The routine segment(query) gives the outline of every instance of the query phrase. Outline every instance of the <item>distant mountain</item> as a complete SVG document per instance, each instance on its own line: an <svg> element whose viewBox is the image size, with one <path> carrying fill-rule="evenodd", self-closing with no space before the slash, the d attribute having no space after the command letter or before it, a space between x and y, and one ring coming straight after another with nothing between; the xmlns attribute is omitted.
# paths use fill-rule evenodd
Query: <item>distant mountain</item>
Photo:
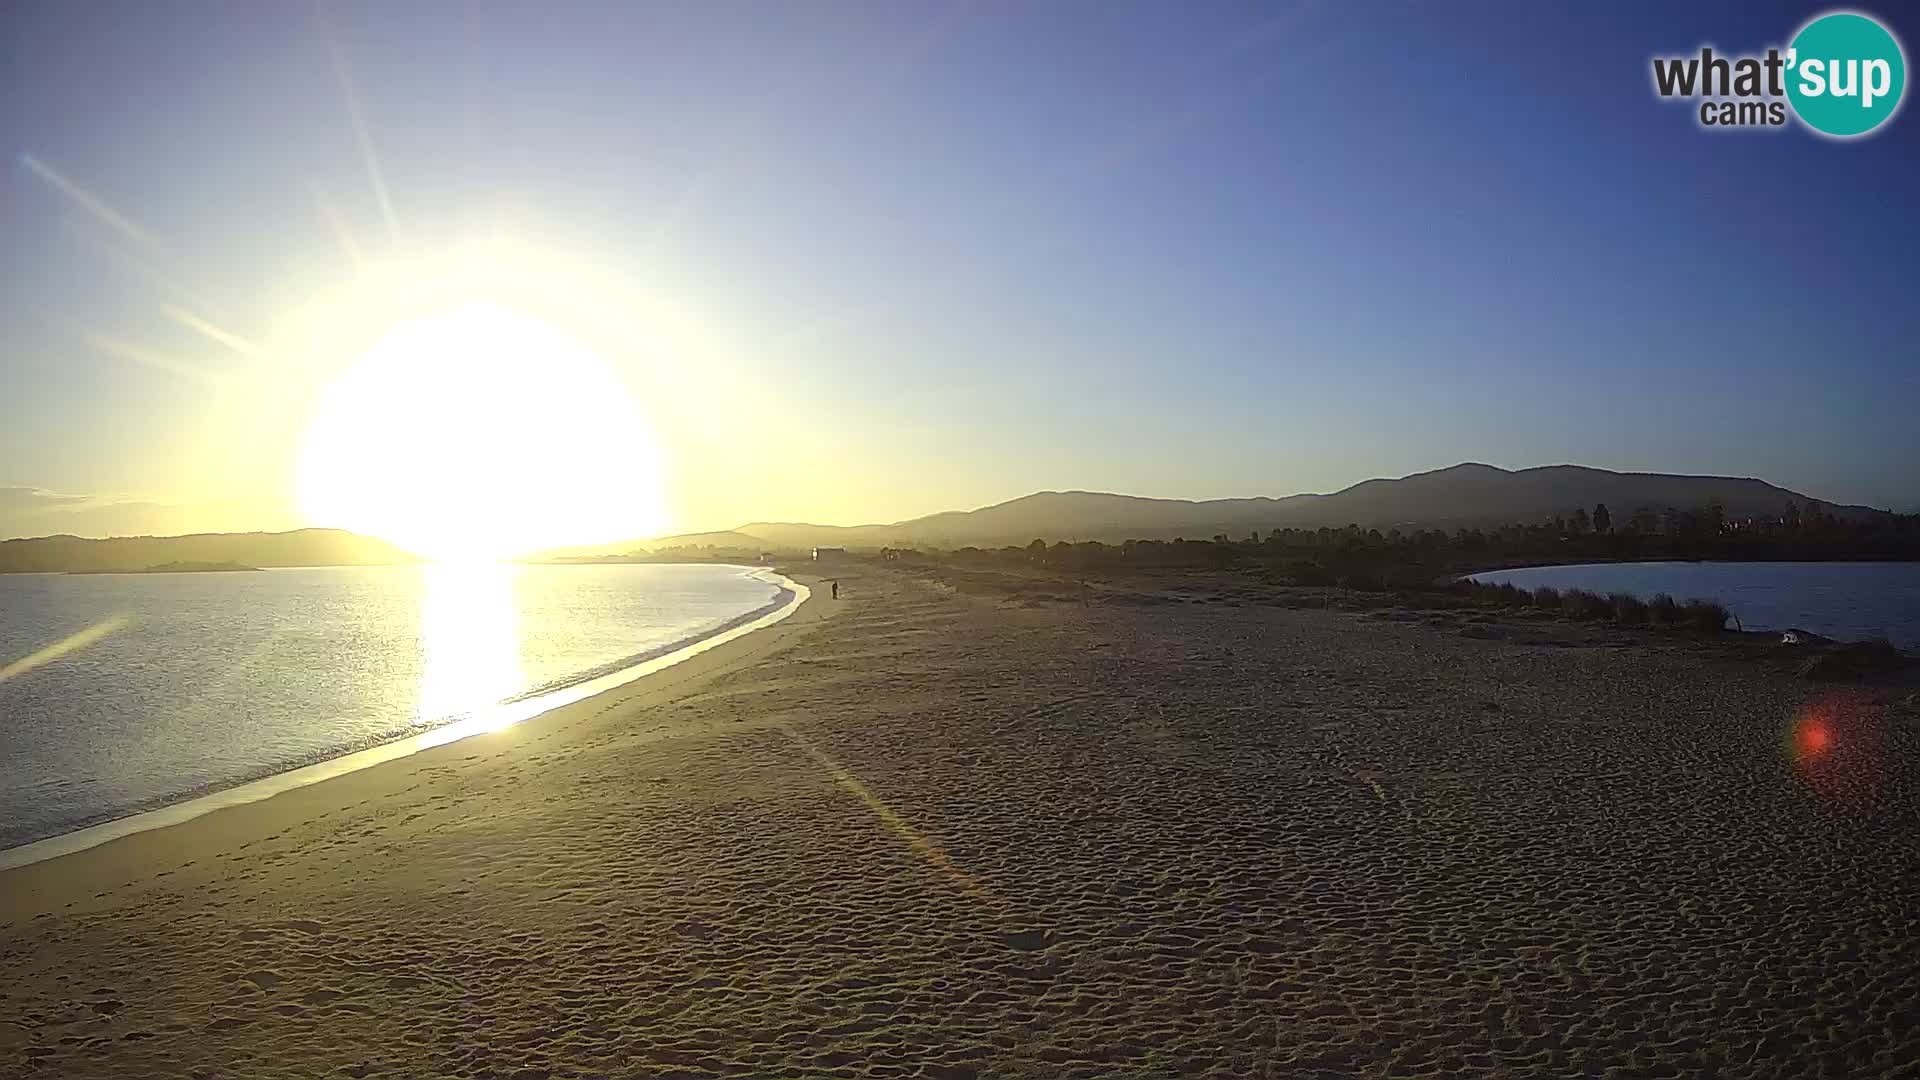
<svg viewBox="0 0 1920 1080"><path fill-rule="evenodd" d="M1778 516L1790 502L1848 520L1886 517L1885 510L1829 503L1755 479L1617 472L1564 464L1515 471L1470 463L1395 479L1371 479L1334 493L1194 501L1075 491L1041 492L975 510L946 512L886 525L837 526L765 521L734 529L542 552L546 558L592 559L684 547L705 548L731 556L801 551L817 546L954 548L1062 541L1235 537L1287 527L1458 528L1534 522L1607 503L1616 523L1623 524L1640 508L1694 510L1717 498L1730 519ZM339 530L308 529L290 532L86 539L68 535L0 541L0 572L138 570L170 563L222 563L266 567L406 563L417 558L380 540Z"/></svg>
<svg viewBox="0 0 1920 1080"><path fill-rule="evenodd" d="M1870 507L1833 504L1756 479L1652 473L1623 473L1574 465L1545 466L1513 471L1474 462L1396 479L1371 479L1326 496L1297 496L1283 501L1311 527L1357 523L1367 527L1466 527L1538 520L1604 502L1620 522L1640 508L1694 510L1717 498L1730 519L1778 516L1789 502L1847 519L1886 517L1885 511Z"/></svg>
<svg viewBox="0 0 1920 1080"><path fill-rule="evenodd" d="M629 540L603 544L585 545L543 550L526 556L525 561L584 561L657 552L672 548L708 548L729 552L758 552L768 547L766 540L738 531L716 531L712 532L682 534L642 540Z"/></svg>
<svg viewBox="0 0 1920 1080"><path fill-rule="evenodd" d="M385 542L338 529L305 529L290 532L201 534L165 537L150 536L90 539L67 535L0 541L0 573L138 571L166 564L231 564L248 567L280 567L412 563L419 559Z"/></svg>
<svg viewBox="0 0 1920 1080"><path fill-rule="evenodd" d="M940 513L893 524L846 527L754 522L721 536L745 538L741 546L792 550L824 545L859 547L908 546L949 548L1030 543L1031 539L1118 542L1131 539L1207 538L1221 533L1237 536L1284 527L1457 528L1535 522L1605 502L1617 522L1624 524L1637 508L1694 510L1718 498L1730 519L1778 516L1789 502L1845 518L1870 518L1886 514L1874 508L1833 504L1751 478L1616 472L1568 464L1512 471L1474 462L1396 479L1371 479L1334 493L1199 501L1160 499L1080 491L1042 492L975 510ZM687 542L691 538L668 538L631 545L652 548Z"/></svg>

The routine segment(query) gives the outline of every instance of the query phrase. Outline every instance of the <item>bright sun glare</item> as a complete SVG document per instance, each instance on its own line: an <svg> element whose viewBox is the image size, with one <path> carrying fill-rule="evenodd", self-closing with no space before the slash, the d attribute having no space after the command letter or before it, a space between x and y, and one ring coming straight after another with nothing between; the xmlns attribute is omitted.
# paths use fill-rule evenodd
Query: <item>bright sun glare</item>
<svg viewBox="0 0 1920 1080"><path fill-rule="evenodd" d="M599 356L549 325L500 307L475 303L395 325L323 393L305 437L297 478L300 507L313 522L375 535L416 553L442 560L489 559L560 546L603 543L652 535L664 526L661 468L650 430L617 373Z"/></svg>

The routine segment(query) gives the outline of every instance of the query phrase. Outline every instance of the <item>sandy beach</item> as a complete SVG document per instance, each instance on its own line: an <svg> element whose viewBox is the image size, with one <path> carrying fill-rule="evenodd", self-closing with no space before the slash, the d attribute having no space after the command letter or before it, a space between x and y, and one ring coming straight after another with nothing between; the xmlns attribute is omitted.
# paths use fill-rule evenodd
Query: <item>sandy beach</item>
<svg viewBox="0 0 1920 1080"><path fill-rule="evenodd" d="M869 568L842 574L839 602L822 587L792 618L653 676L517 726L0 876L0 1076L698 1077L1903 1076L1920 1060L1920 718L1887 692L1802 683L1709 646L1639 641L1581 627L1467 627L1234 602L1161 603L1109 594L1047 601L959 591L938 576Z"/></svg>

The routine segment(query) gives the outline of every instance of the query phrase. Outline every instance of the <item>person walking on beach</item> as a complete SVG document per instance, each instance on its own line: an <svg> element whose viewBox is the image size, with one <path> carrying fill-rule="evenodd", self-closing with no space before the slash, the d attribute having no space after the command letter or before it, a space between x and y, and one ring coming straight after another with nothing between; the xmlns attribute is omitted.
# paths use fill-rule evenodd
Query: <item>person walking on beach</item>
<svg viewBox="0 0 1920 1080"><path fill-rule="evenodd" d="M839 588L837 580L833 580L831 583L831 598L837 601L838 597Z"/></svg>

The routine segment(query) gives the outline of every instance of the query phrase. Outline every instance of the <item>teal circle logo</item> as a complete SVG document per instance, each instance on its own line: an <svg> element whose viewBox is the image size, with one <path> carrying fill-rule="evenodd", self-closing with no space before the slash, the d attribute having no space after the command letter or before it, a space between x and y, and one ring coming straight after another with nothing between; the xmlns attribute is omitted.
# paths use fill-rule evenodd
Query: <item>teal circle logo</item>
<svg viewBox="0 0 1920 1080"><path fill-rule="evenodd" d="M1849 138L1870 133L1891 118L1901 105L1905 87L1905 56L1899 43L1887 29L1871 17L1852 12L1835 12L1818 17L1801 29L1789 46L1787 94L1795 113L1811 128L1830 137Z"/></svg>

